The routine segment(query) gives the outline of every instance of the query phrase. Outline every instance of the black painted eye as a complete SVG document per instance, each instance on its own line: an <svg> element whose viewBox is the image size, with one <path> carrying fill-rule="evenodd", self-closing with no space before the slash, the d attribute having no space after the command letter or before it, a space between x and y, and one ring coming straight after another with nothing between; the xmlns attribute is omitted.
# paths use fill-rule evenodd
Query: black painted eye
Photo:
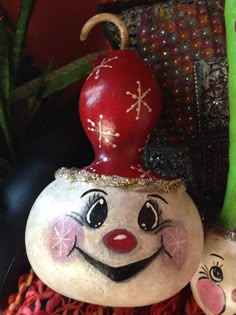
<svg viewBox="0 0 236 315"><path fill-rule="evenodd" d="M210 269L209 274L211 279L215 282L221 282L223 279L223 272L220 266L212 266Z"/></svg>
<svg viewBox="0 0 236 315"><path fill-rule="evenodd" d="M92 228L99 228L105 221L106 220L108 211L107 204L106 200L102 197L99 197L89 208L88 212L86 214L85 219L88 225Z"/></svg>
<svg viewBox="0 0 236 315"><path fill-rule="evenodd" d="M146 201L139 213L138 219L138 223L141 229L142 229L145 231L151 231L155 229L156 229L159 224L159 217L160 213L158 204L156 203L158 202Z"/></svg>

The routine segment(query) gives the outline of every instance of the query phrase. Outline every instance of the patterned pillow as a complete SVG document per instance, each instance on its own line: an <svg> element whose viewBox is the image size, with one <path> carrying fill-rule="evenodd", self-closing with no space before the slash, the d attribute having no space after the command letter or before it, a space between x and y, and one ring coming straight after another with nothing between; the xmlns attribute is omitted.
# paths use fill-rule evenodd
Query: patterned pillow
<svg viewBox="0 0 236 315"><path fill-rule="evenodd" d="M224 20L224 0L193 0L117 1L111 1L101 0L97 8L98 12L109 12L119 15L128 28L130 36L130 48L137 52L144 60L160 83L163 93L164 102L161 120L146 149L144 157L147 165L162 174L171 177L180 177L188 181L189 192L204 215L210 216L220 209L223 201L228 169L228 124L227 71ZM106 34L115 49L119 44L119 33L114 25L106 22L105 27Z"/></svg>

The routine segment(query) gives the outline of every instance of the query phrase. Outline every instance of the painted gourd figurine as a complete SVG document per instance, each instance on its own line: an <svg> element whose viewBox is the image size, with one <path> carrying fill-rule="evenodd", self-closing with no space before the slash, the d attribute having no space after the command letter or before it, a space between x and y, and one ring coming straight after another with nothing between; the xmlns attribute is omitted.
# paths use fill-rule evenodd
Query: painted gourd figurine
<svg viewBox="0 0 236 315"><path fill-rule="evenodd" d="M91 303L112 306L139 306L151 304L167 299L179 291L188 283L198 267L203 251L203 230L198 211L186 191L183 183L179 180L168 180L144 168L142 161L142 151L150 134L156 126L160 115L161 105L161 93L156 81L141 59L133 52L126 49L121 49L107 54L99 60L82 88L79 105L80 115L83 126L95 150L95 161L83 169L61 169L56 172L56 179L40 194L33 207L28 219L26 231L26 245L28 257L35 272L47 285L62 294L71 298ZM99 21L112 21L120 28L123 48L127 45L127 30L118 18L110 14L100 14L87 21L82 31L82 37L86 37L89 30Z"/></svg>
<svg viewBox="0 0 236 315"><path fill-rule="evenodd" d="M229 168L226 192L223 207L216 225L206 227L205 238L205 246L203 258L200 264L197 272L194 276L191 282L192 291L197 302L206 315L232 315L236 314L236 275L235 271L236 261L236 235L235 231L236 227L236 138L236 60L236 4L235 0L226 0L225 5L225 16L227 44L228 68L229 68L228 77L229 111L230 109L229 140Z"/></svg>

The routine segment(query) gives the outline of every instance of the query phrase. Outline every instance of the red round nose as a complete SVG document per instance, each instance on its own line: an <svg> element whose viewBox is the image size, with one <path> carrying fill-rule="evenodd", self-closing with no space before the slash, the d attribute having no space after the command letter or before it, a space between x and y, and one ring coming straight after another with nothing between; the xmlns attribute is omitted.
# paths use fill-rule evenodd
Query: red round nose
<svg viewBox="0 0 236 315"><path fill-rule="evenodd" d="M124 253L132 251L137 245L137 240L135 236L130 232L124 229L117 229L108 233L104 236L103 241L106 247L111 250L118 253Z"/></svg>

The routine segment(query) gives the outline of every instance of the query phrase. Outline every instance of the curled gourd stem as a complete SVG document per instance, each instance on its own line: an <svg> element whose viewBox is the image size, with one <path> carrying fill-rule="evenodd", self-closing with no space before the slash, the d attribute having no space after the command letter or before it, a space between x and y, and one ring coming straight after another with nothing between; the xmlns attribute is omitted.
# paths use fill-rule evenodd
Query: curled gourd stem
<svg viewBox="0 0 236 315"><path fill-rule="evenodd" d="M129 43L129 36L127 28L120 18L115 15L108 13L102 13L94 16L87 21L84 25L81 31L80 36L80 40L82 41L86 40L89 33L93 27L97 24L101 22L110 22L116 25L120 32L121 41L120 48L121 49L128 49Z"/></svg>

